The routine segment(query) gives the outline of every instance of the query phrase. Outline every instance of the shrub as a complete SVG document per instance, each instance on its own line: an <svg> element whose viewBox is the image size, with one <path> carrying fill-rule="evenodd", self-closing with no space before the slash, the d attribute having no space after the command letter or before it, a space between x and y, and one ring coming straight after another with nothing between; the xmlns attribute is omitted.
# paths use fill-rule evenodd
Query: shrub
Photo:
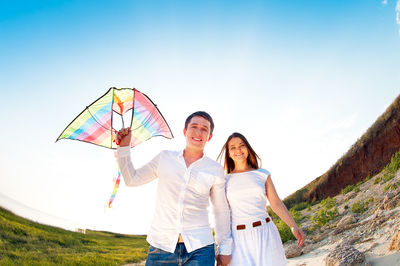
<svg viewBox="0 0 400 266"><path fill-rule="evenodd" d="M367 209L367 207L369 203L369 201L367 201L365 202L356 200L354 204L352 204L351 208L352 212L357 213L362 213L366 211Z"/></svg>
<svg viewBox="0 0 400 266"><path fill-rule="evenodd" d="M289 212L294 220L295 220L296 223L298 223L302 221L304 217L303 217L299 211L292 209L290 209Z"/></svg>
<svg viewBox="0 0 400 266"><path fill-rule="evenodd" d="M331 209L324 208L320 209L317 213L310 218L312 222L316 225L321 227L331 220L335 219L338 215L338 211L336 207Z"/></svg>
<svg viewBox="0 0 400 266"><path fill-rule="evenodd" d="M336 218L338 215L338 211L336 207L335 208L336 203L336 199L329 197L321 201L321 206L322 208L314 215L310 217L310 220L316 225L321 227L331 220Z"/></svg>
<svg viewBox="0 0 400 266"><path fill-rule="evenodd" d="M387 164L381 173L382 173L383 177L380 177L379 181L375 180L374 179L374 184L378 183L376 182L381 182L385 183L391 180L395 177L395 172L400 169L400 152L399 152L395 154L394 154L391 159L391 162ZM385 186L384 191L385 191L391 186Z"/></svg>
<svg viewBox="0 0 400 266"><path fill-rule="evenodd" d="M320 203L322 201L314 201L316 202L312 202L311 205L312 206L314 206Z"/></svg>
<svg viewBox="0 0 400 266"><path fill-rule="evenodd" d="M280 218L275 214L270 206L267 206L267 212L269 215L273 220L278 219Z"/></svg>
<svg viewBox="0 0 400 266"><path fill-rule="evenodd" d="M313 233L315 231L316 227L314 225L310 225L312 226L308 227L307 231L309 232L307 233Z"/></svg>
<svg viewBox="0 0 400 266"><path fill-rule="evenodd" d="M354 192L358 193L359 191L360 193L360 188L358 186L354 188Z"/></svg>
<svg viewBox="0 0 400 266"><path fill-rule="evenodd" d="M389 181L395 177L395 174L393 173L386 172L383 177L384 184L385 183Z"/></svg>
<svg viewBox="0 0 400 266"><path fill-rule="evenodd" d="M380 177L376 177L373 182L373 185L375 185L381 182L382 180L382 178Z"/></svg>
<svg viewBox="0 0 400 266"><path fill-rule="evenodd" d="M374 203L375 199L372 197L370 197L367 202L369 203L367 204L371 203Z"/></svg>
<svg viewBox="0 0 400 266"><path fill-rule="evenodd" d="M394 173L398 170L400 169L400 152L398 152L392 156L391 161L387 166L386 164L385 170L389 173Z"/></svg>
<svg viewBox="0 0 400 266"><path fill-rule="evenodd" d="M282 242L283 243L287 242L287 241L295 239L295 238L292 233L290 228L280 219L279 219L275 221L274 222L279 232Z"/></svg>
<svg viewBox="0 0 400 266"><path fill-rule="evenodd" d="M283 200L283 202L287 207L289 209L294 205L297 203L299 203L305 201L309 192L309 188L305 187L301 189L290 195Z"/></svg>
<svg viewBox="0 0 400 266"><path fill-rule="evenodd" d="M301 202L299 203L298 203L291 207L291 211L292 210L300 211L309 207L311 205L307 202Z"/></svg>
<svg viewBox="0 0 400 266"><path fill-rule="evenodd" d="M273 213L269 215L273 218L274 222L278 230L283 243L287 242L287 241L295 239L295 238L292 233L290 228L285 224L285 222L280 219L276 214L272 212L272 208L268 210ZM298 223L304 218L299 211L295 211L293 208L289 210L289 212L296 223Z"/></svg>
<svg viewBox="0 0 400 266"><path fill-rule="evenodd" d="M393 183L395 184L388 184L384 187L384 191L387 191L389 189L393 190L397 189L398 186L397 183Z"/></svg>
<svg viewBox="0 0 400 266"><path fill-rule="evenodd" d="M331 198L329 197L321 201L321 206L327 209L329 209L333 208L336 204L336 200L335 198Z"/></svg>
<svg viewBox="0 0 400 266"><path fill-rule="evenodd" d="M340 193L343 195L347 194L348 193L354 189L356 187L353 185L348 185L348 186L343 189L342 189Z"/></svg>

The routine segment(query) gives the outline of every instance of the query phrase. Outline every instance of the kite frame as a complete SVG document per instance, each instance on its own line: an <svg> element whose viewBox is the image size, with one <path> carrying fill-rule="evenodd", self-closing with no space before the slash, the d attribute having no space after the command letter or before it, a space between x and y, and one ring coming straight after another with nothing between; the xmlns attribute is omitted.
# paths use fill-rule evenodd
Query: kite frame
<svg viewBox="0 0 400 266"><path fill-rule="evenodd" d="M58 138L57 138L55 142L59 141L61 136L64 132L75 120L78 117L84 112L87 110L94 118L89 109L90 106L103 97L108 94L110 90L122 90L128 89L133 91L132 92L134 93L133 102L133 107L127 110L128 111L132 110L131 122L129 127L131 128L133 122L134 114L133 116L135 106L134 102L135 98L135 92L139 92L140 93L147 99L148 99L158 112L167 126L169 131L171 134L171 138L165 136L160 134L150 136L150 137L142 141L144 142L148 140L153 137L156 137L161 136L165 138L170 139L174 138L174 136L170 127L166 120L160 111L155 103L144 93L143 93L135 88L120 88L112 87L105 93L99 97L95 100L78 114L62 131ZM112 141L111 143L111 147L109 147L103 146L98 144L77 139L71 139L69 140L74 140L106 148L111 149L117 149L112 147ZM116 130L112 127L113 122L114 110L113 112L112 107L114 103L114 91L113 92L113 96L111 108L111 126L110 130L112 135L112 130ZM97 119L95 119L98 124L104 128L106 128L98 122ZM121 115L117 113L117 114L121 116L123 121L122 113ZM64 139L69 139L67 138L61 138Z"/></svg>

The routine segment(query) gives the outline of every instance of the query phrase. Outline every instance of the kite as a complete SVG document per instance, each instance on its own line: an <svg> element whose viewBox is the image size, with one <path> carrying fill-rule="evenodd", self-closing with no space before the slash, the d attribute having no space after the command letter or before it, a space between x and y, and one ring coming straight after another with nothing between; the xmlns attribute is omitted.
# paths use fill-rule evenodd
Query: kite
<svg viewBox="0 0 400 266"><path fill-rule="evenodd" d="M122 123L122 127L124 127L124 116L131 112L130 126L132 134L130 146L133 147L155 136L162 136L169 139L174 137L166 121L154 103L144 94L134 88L116 88L112 87L106 93L84 109L64 130L57 139L56 142L61 139L68 139L77 140L93 144L112 149L116 149L117 145L115 141L117 131L113 126L115 118L119 116ZM113 201L120 182L120 172L118 168L118 174L115 183L111 198L106 205L110 208Z"/></svg>
<svg viewBox="0 0 400 266"><path fill-rule="evenodd" d="M130 146L133 147L155 136L162 136L171 139L173 135L167 123L154 103L144 94L134 88L110 88L105 94L88 106L68 125L56 140L67 139L78 140L113 149L117 147L115 140L117 130L113 128L113 121L116 114L120 116L122 120L122 127L124 127L123 115L132 110L130 126L132 133L132 138Z"/></svg>

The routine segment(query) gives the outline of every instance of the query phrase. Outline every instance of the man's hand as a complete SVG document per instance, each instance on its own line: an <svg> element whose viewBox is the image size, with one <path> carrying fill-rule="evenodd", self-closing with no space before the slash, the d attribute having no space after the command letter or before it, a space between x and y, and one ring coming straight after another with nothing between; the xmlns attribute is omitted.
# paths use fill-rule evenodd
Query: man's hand
<svg viewBox="0 0 400 266"><path fill-rule="evenodd" d="M230 262L232 257L230 256L232 255L218 255L217 258L217 266L227 266Z"/></svg>
<svg viewBox="0 0 400 266"><path fill-rule="evenodd" d="M116 137L116 144L120 146L120 147L129 146L131 141L131 128L124 128L120 130L119 130Z"/></svg>

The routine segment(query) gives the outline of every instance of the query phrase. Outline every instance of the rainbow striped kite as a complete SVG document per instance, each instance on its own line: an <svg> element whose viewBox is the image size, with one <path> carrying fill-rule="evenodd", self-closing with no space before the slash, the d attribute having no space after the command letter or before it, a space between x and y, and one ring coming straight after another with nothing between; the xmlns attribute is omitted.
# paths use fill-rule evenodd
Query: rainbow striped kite
<svg viewBox="0 0 400 266"><path fill-rule="evenodd" d="M113 149L117 147L115 141L115 137L117 130L113 128L113 120L118 114L123 124L123 115L132 110L130 126L132 133L132 140L130 146L133 147L155 136L162 136L171 139L173 135L167 123L158 109L146 95L134 88L110 88L104 95L88 106L68 125L56 140L65 139L69 139L82 141Z"/></svg>
<svg viewBox="0 0 400 266"><path fill-rule="evenodd" d="M110 88L104 95L95 101L79 114L64 130L56 140L67 139L78 140L113 149L117 147L115 140L117 131L113 126L115 115L119 115L122 122L122 127L124 127L124 122L123 115L132 110L130 125L132 136L130 146L133 147L155 136L162 136L171 139L173 135L167 123L158 109L146 95L134 88ZM115 182L111 197L106 203L106 207L110 208L119 187L121 174L118 168L118 175L113 181Z"/></svg>

